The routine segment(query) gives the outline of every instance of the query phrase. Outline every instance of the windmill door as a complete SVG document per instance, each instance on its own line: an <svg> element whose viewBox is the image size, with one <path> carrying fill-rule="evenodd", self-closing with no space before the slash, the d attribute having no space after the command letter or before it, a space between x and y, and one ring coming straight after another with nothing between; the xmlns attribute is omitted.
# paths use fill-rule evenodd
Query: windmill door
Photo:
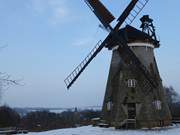
<svg viewBox="0 0 180 135"><path fill-rule="evenodd" d="M134 103L128 103L128 119L135 119L136 117L136 104Z"/></svg>
<svg viewBox="0 0 180 135"><path fill-rule="evenodd" d="M128 117L127 124L127 128L133 129L136 128L136 104L134 103L128 103L127 105L128 109L127 107L128 111Z"/></svg>

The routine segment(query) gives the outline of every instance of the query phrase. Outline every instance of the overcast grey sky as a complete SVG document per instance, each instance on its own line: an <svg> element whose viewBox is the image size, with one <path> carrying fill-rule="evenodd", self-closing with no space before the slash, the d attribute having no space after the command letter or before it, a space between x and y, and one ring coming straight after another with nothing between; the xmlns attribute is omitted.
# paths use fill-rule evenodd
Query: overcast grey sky
<svg viewBox="0 0 180 135"><path fill-rule="evenodd" d="M8 44L7 47L0 51L0 58L1 64L0 71L8 73L15 79L23 79L24 86L14 86L3 92L3 98L0 104L7 104L13 107L17 106L22 107L67 107L101 105L103 100L108 73L111 56L111 52L105 49L101 52L89 66L74 85L68 92L66 89L63 80L73 69L88 53L98 40L103 38L107 33L99 28L98 29L99 22L95 16L87 7L83 0L0 0L0 45ZM132 25L139 28L139 18L145 14L149 14L154 20L154 24L157 30L157 34L160 38L161 42L161 47L155 51L156 57L160 72L164 85L168 86L171 85L180 93L180 83L179 79L180 71L180 52L179 54L180 46L179 28L180 20L179 8L180 2L179 0L167 0L163 1L151 0ZM101 0L113 13L117 18L122 11L129 2L129 0Z"/></svg>

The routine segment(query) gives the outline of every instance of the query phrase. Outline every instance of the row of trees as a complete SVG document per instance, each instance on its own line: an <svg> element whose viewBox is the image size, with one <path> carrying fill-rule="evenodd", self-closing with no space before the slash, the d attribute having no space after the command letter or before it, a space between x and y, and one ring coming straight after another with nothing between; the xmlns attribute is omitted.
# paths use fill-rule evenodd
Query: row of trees
<svg viewBox="0 0 180 135"><path fill-rule="evenodd" d="M100 111L87 110L81 111L66 111L59 114L46 111L35 112L31 112L26 115L27 116L20 117L18 113L17 113L9 107L3 106L4 107L0 107L0 127L15 127L23 129L26 129L30 131L42 131L55 129L66 128L75 127L80 126L87 125L91 124L91 119L96 117L100 117L101 113Z"/></svg>
<svg viewBox="0 0 180 135"><path fill-rule="evenodd" d="M177 120L178 118L180 121L180 95L175 91L173 87L164 87L166 94L166 99L168 103L168 105L170 109L173 119Z"/></svg>
<svg viewBox="0 0 180 135"><path fill-rule="evenodd" d="M12 109L8 107L4 106L2 107L0 107L0 128L7 127L15 127L19 124L20 120L20 117L18 113Z"/></svg>

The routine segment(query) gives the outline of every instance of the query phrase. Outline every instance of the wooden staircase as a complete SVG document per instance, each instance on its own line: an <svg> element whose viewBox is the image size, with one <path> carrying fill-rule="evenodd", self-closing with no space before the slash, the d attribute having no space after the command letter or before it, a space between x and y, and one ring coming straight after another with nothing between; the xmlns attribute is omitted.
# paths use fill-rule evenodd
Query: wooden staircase
<svg viewBox="0 0 180 135"><path fill-rule="evenodd" d="M136 129L136 119L127 119L126 126L127 129Z"/></svg>

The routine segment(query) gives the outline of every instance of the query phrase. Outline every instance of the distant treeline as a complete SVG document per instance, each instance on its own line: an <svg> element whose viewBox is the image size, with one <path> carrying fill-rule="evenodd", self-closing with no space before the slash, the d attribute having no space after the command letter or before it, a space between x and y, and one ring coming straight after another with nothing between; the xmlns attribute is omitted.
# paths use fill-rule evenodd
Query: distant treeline
<svg viewBox="0 0 180 135"><path fill-rule="evenodd" d="M101 117L101 111L89 110L85 110L79 111L75 108L74 110L65 111L61 113L54 113L47 111L43 111L31 112L24 116L20 116L17 112L10 108L6 106L2 106L1 108L0 106L0 128L7 127L16 127L22 129L26 129L30 131L42 131L55 129L66 128L81 126L87 125L91 124L91 119L94 118ZM166 98L173 117L173 119L180 119L180 97L177 93L172 87L165 87L166 94Z"/></svg>
<svg viewBox="0 0 180 135"><path fill-rule="evenodd" d="M30 131L42 131L55 129L66 128L75 127L79 126L90 125L91 123L91 119L93 118L100 117L101 115L101 111L88 110L78 111L76 110L78 109L74 109L74 111L65 111L59 114L46 111L43 111L31 112L21 118L19 114L9 107L3 106L4 107L0 107L0 128L5 127L16 127L22 129L26 129Z"/></svg>
<svg viewBox="0 0 180 135"><path fill-rule="evenodd" d="M21 119L19 114L17 112L10 108L5 106L1 106L3 107L0 107L0 128L7 127L17 127L15 126L19 125Z"/></svg>
<svg viewBox="0 0 180 135"><path fill-rule="evenodd" d="M166 94L166 99L171 112L172 117L173 119L177 119L180 120L180 95L175 91L173 87L164 87Z"/></svg>

